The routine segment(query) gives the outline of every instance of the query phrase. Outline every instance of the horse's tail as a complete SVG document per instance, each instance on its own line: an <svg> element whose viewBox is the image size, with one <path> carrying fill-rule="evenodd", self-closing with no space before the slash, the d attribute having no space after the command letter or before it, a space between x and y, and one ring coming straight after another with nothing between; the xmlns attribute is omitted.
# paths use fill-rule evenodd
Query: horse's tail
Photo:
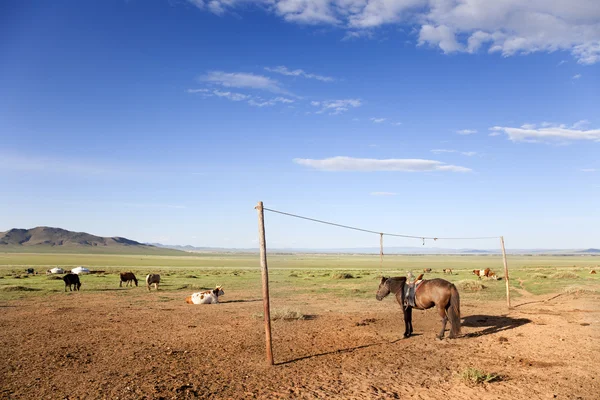
<svg viewBox="0 0 600 400"><path fill-rule="evenodd" d="M455 337L459 335L461 331L460 310L460 300L459 293L455 285L451 285L451 292L450 305L447 311L448 317L451 324L451 336Z"/></svg>

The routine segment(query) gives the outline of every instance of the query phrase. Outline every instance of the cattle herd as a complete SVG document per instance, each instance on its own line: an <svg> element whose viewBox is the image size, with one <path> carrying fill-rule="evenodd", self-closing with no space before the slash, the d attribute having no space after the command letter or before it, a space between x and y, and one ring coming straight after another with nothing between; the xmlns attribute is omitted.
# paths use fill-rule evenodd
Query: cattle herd
<svg viewBox="0 0 600 400"><path fill-rule="evenodd" d="M219 304L219 297L225 295L221 286L218 286L212 290L194 293L184 300L189 304ZM79 276L81 274L90 274L90 270L82 267L78 267L66 273L61 279L64 281L66 293L68 287L70 291L79 291L82 285ZM138 286L138 280L133 272L121 272L119 286L121 287L124 282L126 286ZM150 292L153 284L156 291L157 290L161 279L160 274L151 273L146 276L146 287ZM66 272L62 269L57 267L47 271L47 274L62 274ZM33 269L28 269L27 273L34 273Z"/></svg>

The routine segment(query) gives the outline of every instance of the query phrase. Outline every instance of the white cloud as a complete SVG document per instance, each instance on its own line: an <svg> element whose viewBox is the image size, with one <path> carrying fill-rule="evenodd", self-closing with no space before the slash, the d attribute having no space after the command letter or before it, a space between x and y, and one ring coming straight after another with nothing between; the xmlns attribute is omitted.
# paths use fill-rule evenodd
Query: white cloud
<svg viewBox="0 0 600 400"><path fill-rule="evenodd" d="M370 195L373 196L396 196L397 194L398 193L390 192L371 192Z"/></svg>
<svg viewBox="0 0 600 400"><path fill-rule="evenodd" d="M246 100L250 98L250 96L243 94L239 93L229 92L230 91L225 92L217 90L214 90L213 93L215 96L222 97L226 98L233 101L241 101Z"/></svg>
<svg viewBox="0 0 600 400"><path fill-rule="evenodd" d="M204 89L204 88L202 89L187 89L187 93L195 94L196 93L207 93L211 91L208 89Z"/></svg>
<svg viewBox="0 0 600 400"><path fill-rule="evenodd" d="M576 129L580 129L585 127L589 125L590 123L590 121L586 120L581 120L579 121L578 121L572 125L572 128Z"/></svg>
<svg viewBox="0 0 600 400"><path fill-rule="evenodd" d="M287 93L287 91L281 87L278 81L265 76L248 73L229 73L221 71L211 71L199 78L200 81L219 85L226 87L263 90L275 93Z"/></svg>
<svg viewBox="0 0 600 400"><path fill-rule="evenodd" d="M340 114L347 111L351 108L356 108L361 106L362 104L361 100L357 99L343 99L339 100L322 101L320 102L316 101L312 101L311 105L322 108L316 113L322 113L327 112L332 115Z"/></svg>
<svg viewBox="0 0 600 400"><path fill-rule="evenodd" d="M397 126L403 125L402 124L402 122L394 122L396 123L392 123L392 125Z"/></svg>
<svg viewBox="0 0 600 400"><path fill-rule="evenodd" d="M582 172L594 172L598 171L594 168L584 168L579 170Z"/></svg>
<svg viewBox="0 0 600 400"><path fill-rule="evenodd" d="M497 136L500 136L501 134L501 132L496 131L492 131L492 132L487 135L493 137Z"/></svg>
<svg viewBox="0 0 600 400"><path fill-rule="evenodd" d="M371 121L378 124L381 123L385 122L386 120L386 118L370 118Z"/></svg>
<svg viewBox="0 0 600 400"><path fill-rule="evenodd" d="M494 133L505 133L509 139L515 142L550 142L576 140L585 140L600 141L600 129L589 129L587 130L574 128L574 126L570 127L564 124L559 125L555 124L548 125L547 123L543 123L540 127L532 124L527 124L517 128L513 127L507 127L495 126L489 129Z"/></svg>
<svg viewBox="0 0 600 400"><path fill-rule="evenodd" d="M267 71L281 74L287 76L302 77L310 79L315 79L324 82L331 82L335 80L331 77L308 73L301 69L291 70L284 66L278 66L274 68L264 67Z"/></svg>
<svg viewBox="0 0 600 400"><path fill-rule="evenodd" d="M597 0L504 0L500 1L482 0L187 0L201 9L219 15L237 8L253 6L259 9L279 16L289 22L313 25L330 25L346 29L345 38L373 35L374 29L387 25L395 25L412 28L419 33L419 44L427 43L438 47L446 53L460 52L473 53L481 51L500 53L505 57L538 52L568 51L580 64L593 64L600 61L600 8Z"/></svg>
<svg viewBox="0 0 600 400"><path fill-rule="evenodd" d="M477 130L469 129L462 129L464 130L459 130L455 132L459 134L462 135L468 135L477 133Z"/></svg>
<svg viewBox="0 0 600 400"><path fill-rule="evenodd" d="M576 74L571 78L575 80L582 78L581 77L583 76L580 74Z"/></svg>
<svg viewBox="0 0 600 400"><path fill-rule="evenodd" d="M477 155L478 153L474 151L469 151L465 152L461 152L462 155L469 156L469 157Z"/></svg>
<svg viewBox="0 0 600 400"><path fill-rule="evenodd" d="M455 153L456 151L457 150L445 149L432 149L431 152L435 154L448 153Z"/></svg>
<svg viewBox="0 0 600 400"><path fill-rule="evenodd" d="M456 172L468 172L472 170L461 166L449 165L439 161L420 159L374 159L358 158L338 156L319 160L313 159L305 159L297 158L292 161L298 164L319 170L328 171L358 171L362 172L385 171L420 172L445 171Z"/></svg>
<svg viewBox="0 0 600 400"><path fill-rule="evenodd" d="M279 103L287 104L292 103L295 101L293 100L282 97L277 97L269 100L265 100L261 98L252 99L248 101L248 104L252 106L259 107L273 106Z"/></svg>

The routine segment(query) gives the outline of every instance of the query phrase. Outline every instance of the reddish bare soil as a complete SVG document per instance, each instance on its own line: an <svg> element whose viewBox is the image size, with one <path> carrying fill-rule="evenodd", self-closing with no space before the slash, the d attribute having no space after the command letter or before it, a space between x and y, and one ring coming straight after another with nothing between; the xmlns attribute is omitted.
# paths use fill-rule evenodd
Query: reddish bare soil
<svg viewBox="0 0 600 400"><path fill-rule="evenodd" d="M273 307L287 306L314 315L314 319L273 322L274 351L277 365L271 368L265 364L263 324L255 315L263 310L259 299L244 299L243 293L227 292L226 299L237 300L216 305L187 305L181 293L132 293L131 298L122 292L89 293L84 292L0 303L0 399L80 399L297 398L383 399L396 398L436 399L446 398L467 399L598 399L600 391L600 301L590 295L565 295L543 302L552 296L526 298L523 302L529 302L506 313L504 303L477 303L462 300L463 337L453 340L436 341L434 337L440 326L434 310L413 312L416 336L402 340L403 325L400 307L389 298L383 301L321 298L315 301L300 297L288 300L275 299ZM468 367L501 374L501 381L475 385L466 384L459 374Z"/></svg>

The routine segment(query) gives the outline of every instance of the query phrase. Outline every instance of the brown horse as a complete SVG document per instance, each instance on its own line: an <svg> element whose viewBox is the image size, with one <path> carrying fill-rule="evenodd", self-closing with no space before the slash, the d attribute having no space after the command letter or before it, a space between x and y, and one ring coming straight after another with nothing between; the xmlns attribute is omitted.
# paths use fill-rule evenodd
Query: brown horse
<svg viewBox="0 0 600 400"><path fill-rule="evenodd" d="M439 339L443 339L447 322L450 321L451 327L449 338L456 338L460 333L460 303L459 294L454 284L442 279L437 278L430 280L424 280L418 287L416 291L415 300L416 309L424 310L437 306L438 313L442 319L442 328L438 336ZM404 313L405 330L404 337L408 337L413 333L412 318L412 307L404 305L405 296L407 284L406 277L392 277L390 278L382 277L377 291L376 298L380 301L391 293L394 294Z"/></svg>

